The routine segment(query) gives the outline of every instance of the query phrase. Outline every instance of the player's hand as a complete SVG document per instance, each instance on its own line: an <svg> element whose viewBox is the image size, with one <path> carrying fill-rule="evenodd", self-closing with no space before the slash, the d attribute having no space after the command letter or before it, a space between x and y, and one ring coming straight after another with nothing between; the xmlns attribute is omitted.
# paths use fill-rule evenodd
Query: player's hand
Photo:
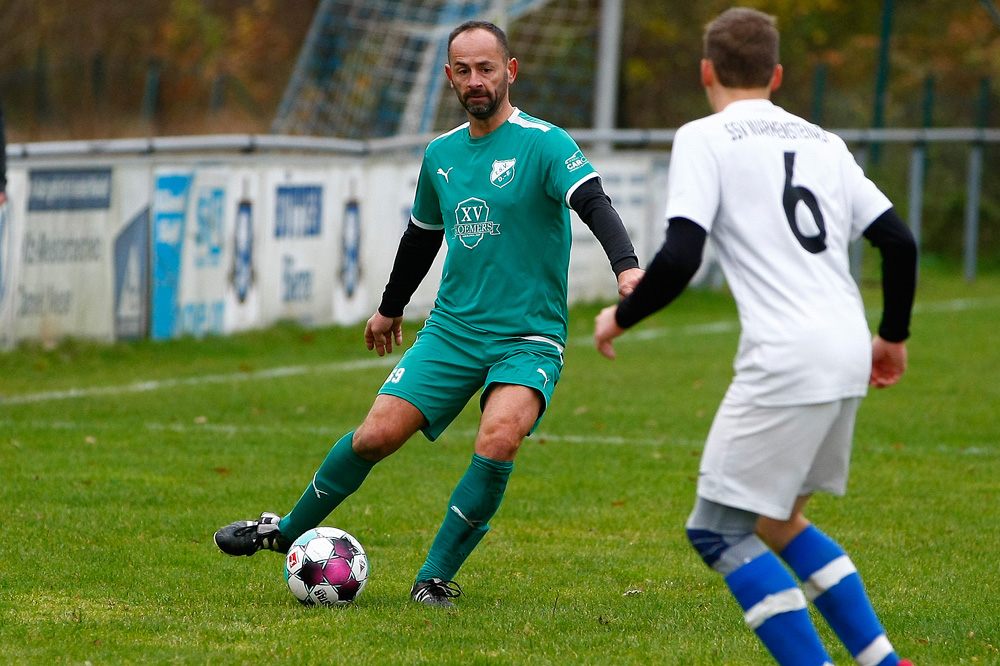
<svg viewBox="0 0 1000 666"><path fill-rule="evenodd" d="M379 356L383 356L387 353L393 353L393 341L398 346L402 346L402 317L387 317L376 311L368 321L365 328L365 340L367 349L376 351Z"/></svg>
<svg viewBox="0 0 1000 666"><path fill-rule="evenodd" d="M620 327L617 323L615 317L617 305L611 305L601 310L595 319L594 341L598 351L603 355L611 359L615 358L615 354L612 344L613 339L623 334L625 330Z"/></svg>
<svg viewBox="0 0 1000 666"><path fill-rule="evenodd" d="M896 384L906 369L907 363L907 352L905 342L892 343L878 336L873 339L872 348L872 368L870 378L870 385L877 388L883 388Z"/></svg>
<svg viewBox="0 0 1000 666"><path fill-rule="evenodd" d="M624 298L632 292L641 280L645 273L644 269L636 268L632 268L622 271L618 276L618 290L620 299Z"/></svg>
<svg viewBox="0 0 1000 666"><path fill-rule="evenodd" d="M0 206L1 206L6 203L7 199L7 197L5 191L0 191Z"/></svg>

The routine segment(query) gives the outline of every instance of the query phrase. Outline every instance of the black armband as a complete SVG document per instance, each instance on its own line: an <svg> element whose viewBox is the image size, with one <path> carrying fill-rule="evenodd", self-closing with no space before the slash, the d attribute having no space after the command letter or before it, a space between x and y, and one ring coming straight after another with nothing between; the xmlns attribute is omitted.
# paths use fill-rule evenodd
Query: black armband
<svg viewBox="0 0 1000 666"><path fill-rule="evenodd" d="M391 273L383 293L378 312L387 317L395 317L402 316L405 307L432 265L444 236L444 230L429 230L417 226L411 219L400 240Z"/></svg>
<svg viewBox="0 0 1000 666"><path fill-rule="evenodd" d="M616 312L616 321L621 328L629 328L644 318L669 304L684 290L700 266L707 233L703 227L686 218L676 217L670 220L665 242L647 268L645 274L633 292L621 301Z"/></svg>
<svg viewBox="0 0 1000 666"><path fill-rule="evenodd" d="M913 235L894 209L890 208L872 223L862 234L881 254L882 266L883 314L878 330L879 336L890 342L901 342L909 338L909 329L916 284L917 260L917 246Z"/></svg>
<svg viewBox="0 0 1000 666"><path fill-rule="evenodd" d="M601 185L599 177L595 177L584 182L575 190L570 198L570 205L578 214L583 222L589 227L604 249L616 276L625 270L640 266L633 246L621 219Z"/></svg>

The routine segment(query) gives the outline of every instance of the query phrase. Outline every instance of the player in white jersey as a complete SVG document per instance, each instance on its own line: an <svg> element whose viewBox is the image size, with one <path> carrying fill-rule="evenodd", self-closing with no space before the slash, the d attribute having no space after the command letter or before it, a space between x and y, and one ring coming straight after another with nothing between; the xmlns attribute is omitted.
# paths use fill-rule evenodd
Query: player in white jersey
<svg viewBox="0 0 1000 666"><path fill-rule="evenodd" d="M688 537L705 562L723 576L751 626L779 664L786 666L824 666L832 663L808 615L808 597L861 666L902 665L870 604L854 564L840 546L803 517L804 504L815 490L844 494L855 416L868 385L883 387L896 383L904 371L916 272L916 243L890 202L864 174L841 139L771 103L769 94L781 84L775 19L754 9L730 8L706 27L701 76L714 115L684 125L675 135L668 182L668 237L634 292L618 305L605 308L596 319L595 342L602 353L613 358L612 340L637 321L666 305L683 290L699 265L706 236L711 238L738 307L742 333L734 365L736 374L715 417L702 458L696 503L687 524ZM883 256L883 319L873 341L867 326L862 300L849 271L848 245L863 234ZM781 559L801 581L804 594Z"/></svg>

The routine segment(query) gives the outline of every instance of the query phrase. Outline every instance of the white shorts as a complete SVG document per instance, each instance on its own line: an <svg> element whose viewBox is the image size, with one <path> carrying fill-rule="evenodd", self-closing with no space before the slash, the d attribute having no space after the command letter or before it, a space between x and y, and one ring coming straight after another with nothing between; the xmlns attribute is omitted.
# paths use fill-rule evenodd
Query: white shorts
<svg viewBox="0 0 1000 666"><path fill-rule="evenodd" d="M862 398L849 398L828 403L774 407L764 407L731 401L727 397L721 404L711 427L702 457L697 488L699 497L727 506L745 510L779 520L787 520L791 515L797 498L821 490L840 495L845 494L856 414Z"/></svg>

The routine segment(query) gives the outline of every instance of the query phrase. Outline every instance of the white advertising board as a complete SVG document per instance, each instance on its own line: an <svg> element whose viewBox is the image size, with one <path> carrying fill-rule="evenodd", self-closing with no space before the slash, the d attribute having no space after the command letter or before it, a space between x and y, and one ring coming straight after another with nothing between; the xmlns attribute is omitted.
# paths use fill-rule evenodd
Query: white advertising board
<svg viewBox="0 0 1000 666"><path fill-rule="evenodd" d="M225 210L225 232L224 241L228 248L225 257L227 268L225 278L226 282L223 329L228 333L252 329L259 326L260 316L260 272L259 268L262 226L266 220L260 209L260 176L256 169L232 169L229 175L228 195Z"/></svg>
<svg viewBox="0 0 1000 666"><path fill-rule="evenodd" d="M127 261L123 264L119 252L124 251L123 238L134 239L126 231L133 224L142 227L144 203L148 198L148 179L143 169L113 169L110 165L75 168L42 168L29 170L27 174L27 199L20 245L19 285L17 290L15 334L18 339L31 338L47 343L68 336L108 340L114 339L118 324L140 336L145 307L142 302L134 301L137 292L120 290L127 275ZM134 278L141 278L142 257L133 254L131 289L142 289Z"/></svg>
<svg viewBox="0 0 1000 666"><path fill-rule="evenodd" d="M265 170L262 179L261 206L263 210L260 263L261 279L259 284L261 324L266 325L285 319L297 321L308 326L327 324L331 321L336 252L330 212L339 208L339 202L334 199L335 176L327 169L272 169Z"/></svg>
<svg viewBox="0 0 1000 666"><path fill-rule="evenodd" d="M19 311L19 303L21 264L21 248L23 235L26 205L26 173L22 171L11 171L8 175L6 191L7 201L0 208L0 351L12 348L17 342L16 330Z"/></svg>

